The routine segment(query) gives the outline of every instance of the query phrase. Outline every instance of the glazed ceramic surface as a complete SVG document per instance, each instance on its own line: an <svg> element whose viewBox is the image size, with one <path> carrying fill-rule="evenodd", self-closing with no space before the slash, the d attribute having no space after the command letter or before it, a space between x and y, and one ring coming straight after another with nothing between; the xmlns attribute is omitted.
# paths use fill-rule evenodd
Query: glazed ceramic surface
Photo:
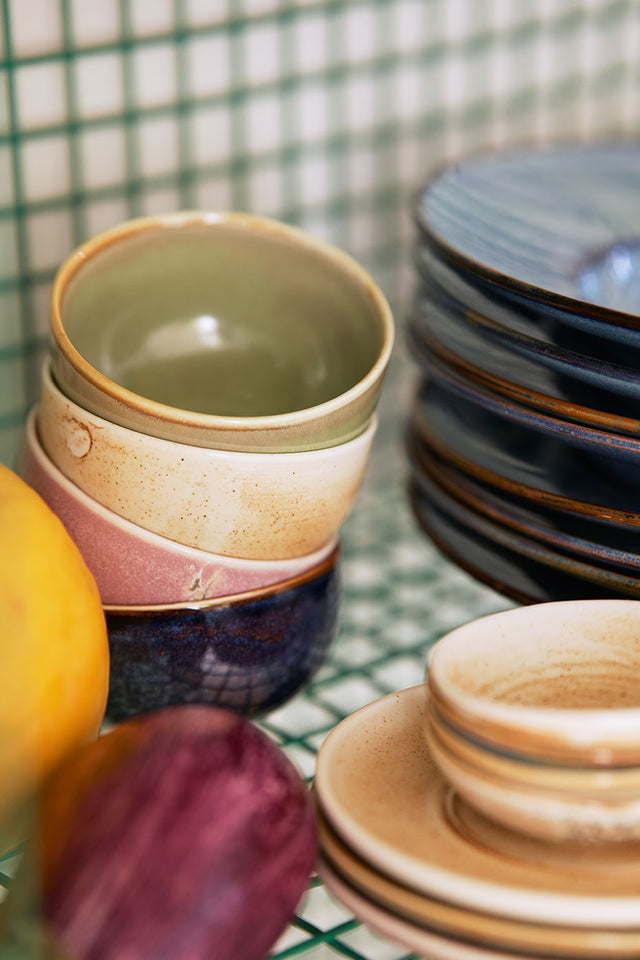
<svg viewBox="0 0 640 960"><path fill-rule="evenodd" d="M389 916L407 924L407 933L417 937L434 933L445 938L450 949L493 950L516 950L534 954L539 950L557 957L571 957L581 960L598 957L636 957L640 946L640 929L615 931L579 928L526 922L475 911L414 890L399 883L374 868L342 842L318 808L318 828L321 853L320 873L339 899L343 888L334 887L334 879L347 886L374 911L388 912Z"/></svg>
<svg viewBox="0 0 640 960"><path fill-rule="evenodd" d="M592 845L640 840L640 767L606 768L585 765L576 767L538 758L533 760L525 753L504 753L499 746L486 746L480 733L477 738L468 737L466 729L458 730L436 703L430 702L425 730L431 754L445 779L470 805L486 817L515 831L552 842L574 841Z"/></svg>
<svg viewBox="0 0 640 960"><path fill-rule="evenodd" d="M640 187L640 147L636 144L581 144L524 149L476 157L452 165L435 175L422 191L417 207L417 222L431 244L453 262L497 285L520 291L563 307L615 322L620 314L626 315L631 326L639 327L640 297L640 241L637 222L637 194Z"/></svg>
<svg viewBox="0 0 640 960"><path fill-rule="evenodd" d="M505 750L515 750L520 754L584 765L587 761L603 767L637 763L640 759L640 691L635 678L640 664L637 638L640 627L640 601L590 601L534 605L473 620L442 637L429 655L428 685L437 706L463 728Z"/></svg>
<svg viewBox="0 0 640 960"><path fill-rule="evenodd" d="M32 410L26 425L18 471L60 518L82 554L97 583L103 603L131 605L188 601L228 595L268 586L298 575L310 567L315 567L335 549L336 541L306 557L282 561L238 560L201 551L159 536L118 516L88 496L64 476L46 455L39 442L36 430L36 411Z"/></svg>
<svg viewBox="0 0 640 960"><path fill-rule="evenodd" d="M526 558L538 564L567 575L583 584L591 592L586 595L597 596L597 590L605 590L608 596L619 596L640 597L640 577L634 576L635 570L617 571L600 564L597 557L590 558L591 562L554 549L539 540L512 530L509 526L493 521L484 513L469 508L434 483L424 474L414 472L414 502L416 510L420 515L426 504L431 505L461 526L487 541L507 549L514 555ZM552 595L551 599L560 599Z"/></svg>
<svg viewBox="0 0 640 960"><path fill-rule="evenodd" d="M581 928L605 928L637 931L640 912L640 852L634 843L595 848L572 844L547 844L493 824L451 793L433 761L424 736L426 687L421 685L385 697L357 711L336 726L325 740L318 755L314 787L320 806L336 834L360 858L396 882L435 899L494 916Z"/></svg>
<svg viewBox="0 0 640 960"><path fill-rule="evenodd" d="M111 661L107 717L115 722L166 706L185 703L208 703L253 717L278 707L307 685L326 657L337 631L340 594L339 550L306 574L269 588L218 599L185 604L132 607L105 606Z"/></svg>
<svg viewBox="0 0 640 960"><path fill-rule="evenodd" d="M549 567L535 559L509 549L488 539L455 520L448 514L435 507L432 501L419 495L414 488L410 488L409 495L414 516L420 527L443 555L483 584L514 601L525 604L563 599L587 598L607 596L620 597L619 590L609 594L601 585L595 586L556 567Z"/></svg>
<svg viewBox="0 0 640 960"><path fill-rule="evenodd" d="M359 435L375 409L393 344L393 321L387 301L368 274L346 254L293 228L249 215L188 212L127 222L83 244L62 266L52 287L52 363L55 377L67 395L91 412L134 430L175 441L228 450L285 452L333 446Z"/></svg>
<svg viewBox="0 0 640 960"><path fill-rule="evenodd" d="M604 472L611 470L617 474L616 462L631 475L640 468L640 438L621 434L612 430L587 426L567 420L560 416L539 412L509 397L500 395L487 386L475 383L434 355L422 358L429 377L441 383L449 393L461 398L464 402L503 420L504 424L503 433L522 431L549 438L564 445L586 451L592 456L602 457Z"/></svg>
<svg viewBox="0 0 640 960"><path fill-rule="evenodd" d="M325 885L338 901L357 917L382 936L395 942L428 960L521 960L522 955L493 950L448 937L421 927L390 910L382 908L370 899L362 894L325 860L320 860L319 873ZM542 959L532 955L532 960Z"/></svg>
<svg viewBox="0 0 640 960"><path fill-rule="evenodd" d="M571 362L558 356L558 351L538 341L501 332L483 317L456 304L430 289L424 289L407 324L407 334L410 352L419 365L428 370L431 357L435 357L469 379L511 399L556 416L604 429L638 435L640 431L637 399L618 395L622 369L575 355ZM640 390L640 375L633 373L632 381Z"/></svg>
<svg viewBox="0 0 640 960"><path fill-rule="evenodd" d="M631 526L613 522L604 514L602 518L578 517L565 511L556 510L543 504L536 504L505 490L498 490L471 477L435 455L423 444L412 449L410 459L415 481L427 496L435 486L467 507L512 530L541 541L553 549L635 575L640 573L640 533Z"/></svg>
<svg viewBox="0 0 640 960"><path fill-rule="evenodd" d="M581 356L595 361L600 360L620 366L622 372L630 373L637 368L640 357L640 328L635 328L634 318L625 314L618 316L620 323L609 322L605 323L583 311L582 304L574 311L540 299L532 291L529 296L520 288L514 289L498 285L447 259L418 236L414 245L414 261L418 277L435 284L467 308L494 322L501 331L528 336L559 349L559 357L566 353L568 361L580 360Z"/></svg>
<svg viewBox="0 0 640 960"><path fill-rule="evenodd" d="M45 452L62 473L88 495L118 515L154 533L186 545L225 556L256 560L282 560L306 556L325 547L334 540L352 507L364 475L376 428L375 415L361 435L337 447L283 454L249 453L203 448L141 434L88 413L61 392L45 366L38 415L38 433Z"/></svg>
<svg viewBox="0 0 640 960"><path fill-rule="evenodd" d="M578 428L575 433L567 425L562 433L545 430L546 425L535 412L516 408L512 403L505 405L491 397L488 404L478 403L478 390L463 383L450 390L451 377L447 376L422 384L410 411L411 431L418 440L474 476L537 501L557 505L573 513L595 516L610 516L636 525L639 514L638 486L640 461L636 464L636 453L626 444L635 438L611 435L612 445L606 445L607 436L599 436L597 443L590 444L586 434Z"/></svg>

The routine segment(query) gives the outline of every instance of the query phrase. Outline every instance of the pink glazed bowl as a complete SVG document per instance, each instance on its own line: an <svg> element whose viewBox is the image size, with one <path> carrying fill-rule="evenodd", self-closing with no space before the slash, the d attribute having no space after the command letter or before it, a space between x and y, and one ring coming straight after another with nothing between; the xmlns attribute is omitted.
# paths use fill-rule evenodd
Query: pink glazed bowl
<svg viewBox="0 0 640 960"><path fill-rule="evenodd" d="M91 498L68 479L48 458L39 441L36 425L37 410L33 410L28 417L17 470L25 481L34 488L61 520L80 550L97 583L104 605L131 606L195 601L242 593L279 583L302 574L322 562L337 546L336 538L312 554L288 560L247 560L218 555L183 545L151 532L117 515Z"/></svg>

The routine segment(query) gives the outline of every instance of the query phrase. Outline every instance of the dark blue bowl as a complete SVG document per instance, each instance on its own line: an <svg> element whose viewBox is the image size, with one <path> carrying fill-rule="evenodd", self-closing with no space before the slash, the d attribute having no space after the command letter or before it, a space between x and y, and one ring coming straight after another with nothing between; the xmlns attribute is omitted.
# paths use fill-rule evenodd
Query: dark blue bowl
<svg viewBox="0 0 640 960"><path fill-rule="evenodd" d="M105 606L111 658L110 686L106 717L114 723L165 706L189 703L205 703L223 707L252 718L280 706L308 684L325 659L337 631L340 594L340 551L338 547L330 557L304 574L267 588L234 596L190 603L134 607Z"/></svg>

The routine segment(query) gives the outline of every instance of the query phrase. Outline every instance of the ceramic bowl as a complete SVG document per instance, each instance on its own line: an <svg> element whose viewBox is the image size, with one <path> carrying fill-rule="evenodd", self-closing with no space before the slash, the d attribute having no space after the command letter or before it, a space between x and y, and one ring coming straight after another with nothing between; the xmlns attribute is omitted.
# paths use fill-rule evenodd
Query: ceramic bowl
<svg viewBox="0 0 640 960"><path fill-rule="evenodd" d="M137 606L105 606L112 664L106 717L115 722L172 704L209 703L253 717L278 707L308 684L326 657L337 631L340 593L339 551L337 547L327 559L302 575L261 590L209 600L180 604Z"/></svg>
<svg viewBox="0 0 640 960"><path fill-rule="evenodd" d="M593 765L580 766L534 760L526 754L493 749L484 742L458 729L442 715L435 704L429 703L426 732L430 751L442 774L459 795L485 816L508 828L545 841L559 842L610 843L640 839L640 766L604 768Z"/></svg>
<svg viewBox="0 0 640 960"><path fill-rule="evenodd" d="M640 838L640 698L635 677L640 664L640 602L633 600L590 600L538 604L486 616L457 628L440 639L430 652L427 675L430 709L426 727L428 741L444 775L468 802L488 816L524 833L547 839L585 839L598 842Z"/></svg>
<svg viewBox="0 0 640 960"><path fill-rule="evenodd" d="M375 410L394 341L393 319L386 299L366 271L343 252L296 229L246 214L187 212L126 222L86 242L61 266L53 285L51 299L52 361L54 376L66 395L91 412L130 429L173 441L226 450L284 452L337 446L360 434Z"/></svg>
<svg viewBox="0 0 640 960"><path fill-rule="evenodd" d="M191 548L159 536L125 520L95 501L67 479L45 454L37 437L35 409L27 420L18 470L22 476L40 495L60 518L81 552L97 583L104 604L132 605L201 600L212 597L234 594L265 587L304 573L306 569L315 567L335 549L335 541L319 551L306 557L283 561L239 560Z"/></svg>
<svg viewBox="0 0 640 960"><path fill-rule="evenodd" d="M353 504L364 474L376 428L375 414L361 434L337 447L287 453L248 453L199 447L146 435L95 416L66 397L58 388L45 365L37 420L39 437L47 455L64 475L96 501L124 518L170 540L225 556L257 560L280 560L301 557L322 549L334 539Z"/></svg>

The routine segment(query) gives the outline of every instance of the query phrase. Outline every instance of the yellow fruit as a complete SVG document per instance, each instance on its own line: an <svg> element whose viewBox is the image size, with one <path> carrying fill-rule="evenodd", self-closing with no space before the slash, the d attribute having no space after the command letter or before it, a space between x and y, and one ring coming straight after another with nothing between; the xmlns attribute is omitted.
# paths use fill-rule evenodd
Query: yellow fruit
<svg viewBox="0 0 640 960"><path fill-rule="evenodd" d="M26 801L32 791L71 751L97 736L104 714L108 689L109 659L106 623L96 583L64 526L42 499L10 469L0 464L0 828Z"/></svg>

